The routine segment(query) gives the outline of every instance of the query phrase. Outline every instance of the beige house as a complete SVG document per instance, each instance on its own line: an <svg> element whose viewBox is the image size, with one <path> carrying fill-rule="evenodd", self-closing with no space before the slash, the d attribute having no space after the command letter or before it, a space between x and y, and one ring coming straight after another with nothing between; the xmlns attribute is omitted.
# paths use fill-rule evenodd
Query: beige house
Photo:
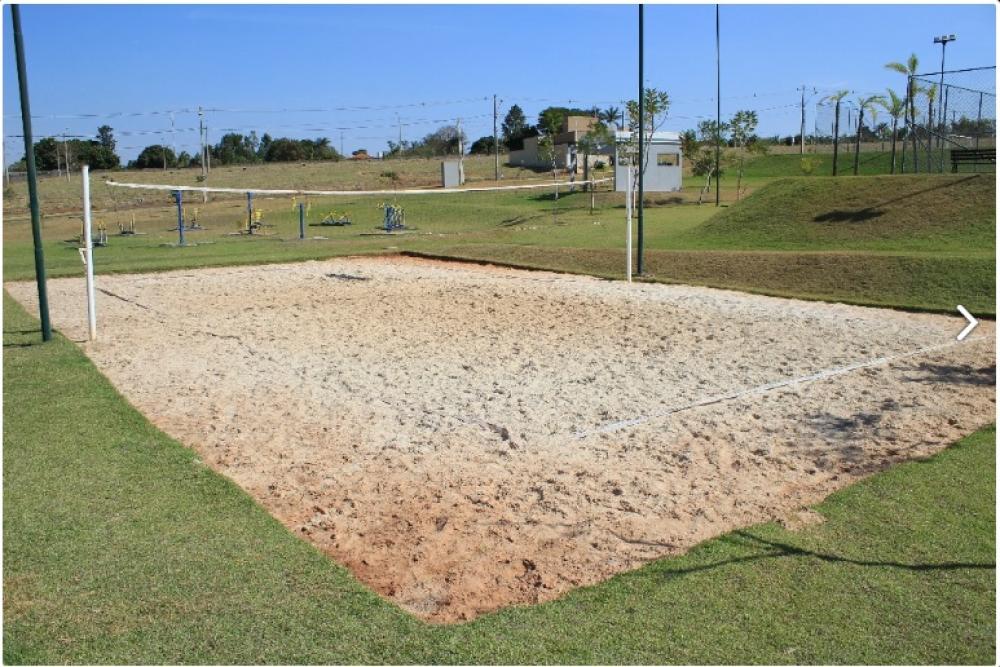
<svg viewBox="0 0 1000 667"><path fill-rule="evenodd" d="M576 147L579 141L593 126L598 120L589 116L568 116L563 123L560 133L554 136L553 140L554 160L556 169L567 169L576 164ZM521 166L533 168L551 168L552 162L541 155L539 149L538 144L540 137L529 137L524 139L522 149L511 151L507 162L513 166ZM601 158L601 156L591 156L591 163ZM607 160L607 156L602 159Z"/></svg>

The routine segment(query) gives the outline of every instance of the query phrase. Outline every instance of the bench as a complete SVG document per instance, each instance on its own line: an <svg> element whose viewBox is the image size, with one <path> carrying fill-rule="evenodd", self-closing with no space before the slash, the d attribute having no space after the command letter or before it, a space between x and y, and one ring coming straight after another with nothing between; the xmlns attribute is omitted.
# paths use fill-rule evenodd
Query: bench
<svg viewBox="0 0 1000 667"><path fill-rule="evenodd" d="M995 148L984 149L953 149L951 152L952 173L958 173L958 168L960 164L976 165L996 165L996 155Z"/></svg>

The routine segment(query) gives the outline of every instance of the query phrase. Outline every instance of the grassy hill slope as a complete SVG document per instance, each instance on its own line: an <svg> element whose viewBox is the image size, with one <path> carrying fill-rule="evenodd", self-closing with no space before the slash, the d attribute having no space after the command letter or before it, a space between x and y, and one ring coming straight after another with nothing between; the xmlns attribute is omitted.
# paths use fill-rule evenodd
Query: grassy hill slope
<svg viewBox="0 0 1000 667"><path fill-rule="evenodd" d="M686 234L683 241L693 247L742 249L921 251L936 253L995 254L995 179L992 175L966 174L962 175L928 175L886 176L859 178L785 179L766 185L739 204L726 209Z"/></svg>

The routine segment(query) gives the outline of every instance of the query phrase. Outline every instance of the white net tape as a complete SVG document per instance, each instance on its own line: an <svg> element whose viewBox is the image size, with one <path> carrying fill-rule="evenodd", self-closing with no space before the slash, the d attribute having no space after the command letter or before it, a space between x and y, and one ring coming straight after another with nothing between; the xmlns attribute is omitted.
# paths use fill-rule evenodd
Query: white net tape
<svg viewBox="0 0 1000 667"><path fill-rule="evenodd" d="M392 195L425 195L514 190L536 189L566 186L578 186L611 182L612 178L586 180L526 184L520 185L459 188L373 190L323 190L243 188L226 188L119 182L108 180L106 184L112 187L168 191L181 191L205 193L229 193L244 194L250 192L263 195L307 196L347 196Z"/></svg>

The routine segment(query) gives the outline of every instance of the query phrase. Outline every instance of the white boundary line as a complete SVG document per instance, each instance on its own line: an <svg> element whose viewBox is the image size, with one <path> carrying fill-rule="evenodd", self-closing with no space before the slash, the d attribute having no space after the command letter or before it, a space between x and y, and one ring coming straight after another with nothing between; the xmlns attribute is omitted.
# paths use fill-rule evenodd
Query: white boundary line
<svg viewBox="0 0 1000 667"><path fill-rule="evenodd" d="M729 393L716 395L665 409L651 414L630 419L605 423L589 431L578 431L572 435L580 440L597 434L614 432L639 425L680 412L713 404L766 393L779 388L826 379L857 370L891 363L899 360L953 347L965 343L977 342L990 339L985 337L969 338L964 341L952 340L947 343L923 348L910 352L859 362L845 366L826 369L812 374L783 380Z"/></svg>
<svg viewBox="0 0 1000 667"><path fill-rule="evenodd" d="M330 191L320 190L270 189L244 188L222 188L119 182L108 180L105 185L122 188L173 191L230 193L243 194L250 192L257 194L317 196L358 196L381 195L427 195L533 189L605 183L614 180L610 178L587 180L491 187L422 189L388 190L336 190Z"/></svg>

